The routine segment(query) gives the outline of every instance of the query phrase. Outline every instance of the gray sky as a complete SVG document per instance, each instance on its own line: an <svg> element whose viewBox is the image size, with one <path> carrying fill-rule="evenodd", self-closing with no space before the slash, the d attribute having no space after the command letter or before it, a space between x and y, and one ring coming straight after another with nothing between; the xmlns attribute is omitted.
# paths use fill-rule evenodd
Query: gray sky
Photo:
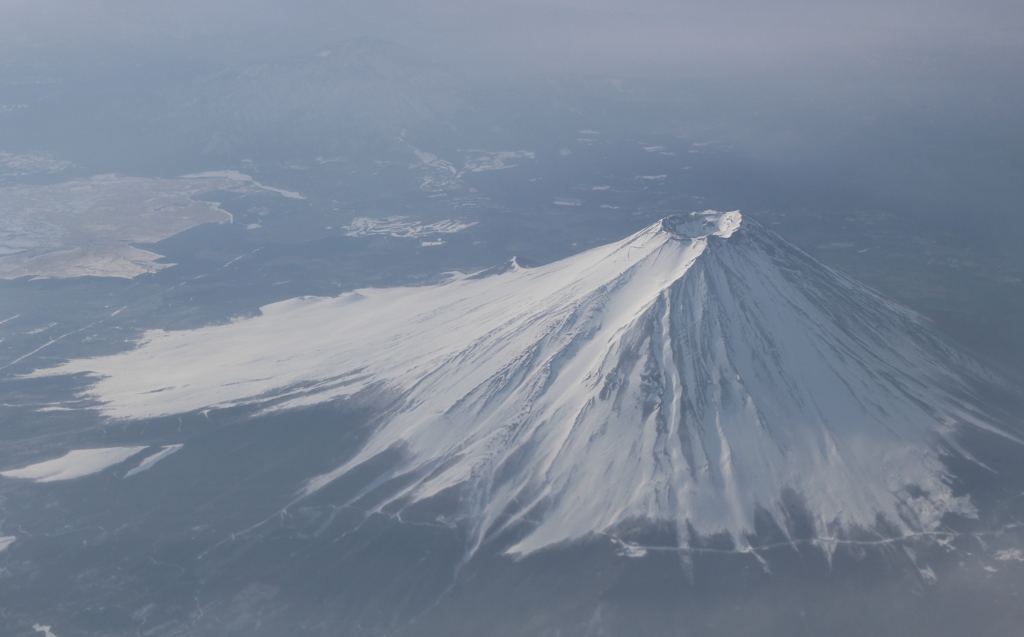
<svg viewBox="0 0 1024 637"><path fill-rule="evenodd" d="M42 46L126 38L143 42L205 40L221 38L258 48L289 50L320 46L344 37L371 36L403 41L430 50L480 59L525 62L558 69L628 69L633 67L695 69L711 64L753 69L815 56L844 57L891 50L984 48L1019 49L1024 41L1024 4L1018 0L929 0L828 2L805 0L764 1L572 0L299 0L178 0L171 2L148 0L3 0L0 10L0 33L10 42Z"/></svg>

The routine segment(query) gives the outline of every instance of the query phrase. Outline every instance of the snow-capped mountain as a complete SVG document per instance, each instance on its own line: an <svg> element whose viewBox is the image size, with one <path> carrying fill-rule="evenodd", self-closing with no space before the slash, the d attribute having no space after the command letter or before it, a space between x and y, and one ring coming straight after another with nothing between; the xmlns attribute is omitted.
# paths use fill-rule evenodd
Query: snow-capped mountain
<svg viewBox="0 0 1024 637"><path fill-rule="evenodd" d="M111 418L134 419L244 404L280 411L372 391L386 397L374 431L360 451L335 469L297 486L300 501L384 453L392 463L356 497L390 511L454 491L475 545L509 527L524 529L508 552L521 555L552 545L649 521L675 523L681 535L726 532L743 548L761 510L788 529L786 498L798 497L824 546L850 530L884 524L905 534L933 531L946 514L974 515L968 496L954 494L943 456L960 453L956 433L965 426L1013 438L988 422L967 388L984 373L933 336L919 317L822 264L738 212L673 215L623 240L542 267L453 276L441 285L361 290L332 298L301 298L266 306L258 317L190 331L148 333L133 351L102 358L72 361L36 375L89 372L98 378L88 392Z"/></svg>

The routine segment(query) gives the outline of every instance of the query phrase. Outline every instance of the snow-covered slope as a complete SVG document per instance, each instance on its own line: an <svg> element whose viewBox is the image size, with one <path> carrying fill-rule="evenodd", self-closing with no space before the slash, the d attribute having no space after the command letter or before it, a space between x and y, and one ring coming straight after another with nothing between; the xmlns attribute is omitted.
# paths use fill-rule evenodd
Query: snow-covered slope
<svg viewBox="0 0 1024 637"><path fill-rule="evenodd" d="M951 491L941 455L956 452L955 429L963 425L990 429L962 389L976 371L929 333L916 316L816 261L737 212L671 216L625 239L542 267L454 278L437 286L362 290L333 298L302 298L267 306L259 317L192 331L149 333L136 349L113 357L74 361L36 374L95 373L92 394L112 418L141 418L249 402L281 409L331 400L373 387L391 398L374 434L351 461L309 480L299 495L306 497L385 451L398 451L399 460L364 492L400 475L402 486L376 502L389 510L457 488L476 542L521 521L530 528L510 551L524 553L640 520L669 521L701 533L728 532L742 545L759 507L785 525L784 493L798 493L824 539L846 526L872 527L880 515L905 533L934 529L945 513L973 514L972 504Z"/></svg>

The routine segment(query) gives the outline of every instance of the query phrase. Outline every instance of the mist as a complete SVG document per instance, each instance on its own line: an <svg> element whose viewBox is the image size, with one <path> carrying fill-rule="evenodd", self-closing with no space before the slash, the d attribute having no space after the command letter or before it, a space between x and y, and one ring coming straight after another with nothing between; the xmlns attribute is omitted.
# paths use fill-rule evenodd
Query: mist
<svg viewBox="0 0 1024 637"><path fill-rule="evenodd" d="M307 0L133 1L7 0L0 3L0 601L0 632L52 625L52 635L397 634L594 635L752 634L1002 635L1020 625L1016 593L1024 583L1020 457L1024 337L1024 4L1017 0L884 2L597 0ZM435 499L366 504L402 488L406 436L306 500L304 487L355 457L401 406L386 379L322 404L312 400L321 379L302 376L353 314L346 304L368 290L450 290L448 283L545 267L615 243L679 214L737 211L764 235L764 264L785 252L772 281L829 279L825 293L808 286L821 320L785 342L799 354L804 332L838 335L819 349L847 362L847 322L905 326L886 343L908 383L877 394L895 396L921 380L899 348L911 337L944 344L928 359L971 380L941 388L996 423L990 430L945 435L955 413L921 446L940 509L924 507L929 489L899 484L901 524L838 531L786 489L772 515L759 501L751 536L698 535L693 524L623 523L621 536L582 524L580 537L521 559L504 552L525 536L541 511L495 511L494 534L481 541L469 510L491 490L441 490ZM105 412L94 360L142 360L155 336L245 327L247 320L338 298L329 320L277 327L250 343L216 338L152 363L153 385L133 394L144 374L127 364L101 378L124 379L127 397L149 407L202 384L197 400L176 411ZM791 321L764 322L781 295L762 294L754 310L737 291L721 315L750 317L722 348L727 363L748 334L783 332ZM395 321L390 340L374 316L361 323L376 342L428 348L442 338L412 336L402 320L419 315L396 304L376 311ZM96 452L95 471L42 484L23 477ZM885 298L865 311L840 302L846 274ZM422 446L423 464L461 469L462 440L450 448ZM295 369L272 393L229 402L223 394ZM446 351L470 388L483 381L463 366L463 328ZM721 281L761 281L738 260L719 262ZM527 444L495 473L529 471L535 449ZM359 355L403 368L409 358L395 346ZM836 449L837 462L864 459L851 431ZM620 389L629 399L653 393L650 374ZM605 452L591 450L568 464L570 474ZM878 413L898 413L904 403L878 399ZM786 357L756 352L768 371ZM863 376L887 388L891 369ZM636 331L636 344L658 332L653 322ZM582 366L580 386L603 374ZM213 363L203 357L224 343L226 354ZM894 434L878 454L908 442ZM599 328L605 304L588 305ZM623 441L642 424L622 421ZM864 338L861 361L878 360ZM459 311L435 330L445 338ZM625 353L617 369L640 370ZM32 374L63 367L88 373ZM834 442L825 425L808 433ZM751 447L750 476L763 449ZM870 476L899 473L879 464ZM722 451L723 466L742 456ZM442 398L452 389L431 379Z"/></svg>

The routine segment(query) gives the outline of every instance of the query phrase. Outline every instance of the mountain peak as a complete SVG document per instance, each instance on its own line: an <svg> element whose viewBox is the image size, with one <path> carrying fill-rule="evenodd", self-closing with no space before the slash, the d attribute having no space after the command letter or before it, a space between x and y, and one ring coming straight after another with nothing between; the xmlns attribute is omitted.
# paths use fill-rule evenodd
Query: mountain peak
<svg viewBox="0 0 1024 637"><path fill-rule="evenodd" d="M743 221L740 211L722 212L709 210L701 212L692 212L688 214L676 214L664 218L659 222L661 230L679 239L694 239L714 236L729 238L739 229Z"/></svg>
<svg viewBox="0 0 1024 637"><path fill-rule="evenodd" d="M966 392L976 370L927 331L915 315L823 265L769 231L752 232L709 251L711 239L733 237L743 221L738 212L673 215L621 241L535 268L512 268L490 276L463 276L435 286L362 290L332 298L295 299L267 306L258 317L190 331L149 333L136 349L115 356L70 362L39 374L90 372L100 377L89 392L112 417L142 418L246 403L280 410L334 400L369 390L387 396L365 446L337 467L323 467L298 490L302 500L361 467L376 467L377 476L356 497L361 505L392 511L453 493L476 545L517 528L513 553L525 553L597 533L616 534L641 522L670 522L680 535L728 533L742 546L756 530L755 514L763 513L787 530L795 500L820 538L883 524L907 534L935 530L946 514L974 515L969 497L954 492L942 458L959 448L955 435L960 427L976 427L1011 438L990 425Z"/></svg>

